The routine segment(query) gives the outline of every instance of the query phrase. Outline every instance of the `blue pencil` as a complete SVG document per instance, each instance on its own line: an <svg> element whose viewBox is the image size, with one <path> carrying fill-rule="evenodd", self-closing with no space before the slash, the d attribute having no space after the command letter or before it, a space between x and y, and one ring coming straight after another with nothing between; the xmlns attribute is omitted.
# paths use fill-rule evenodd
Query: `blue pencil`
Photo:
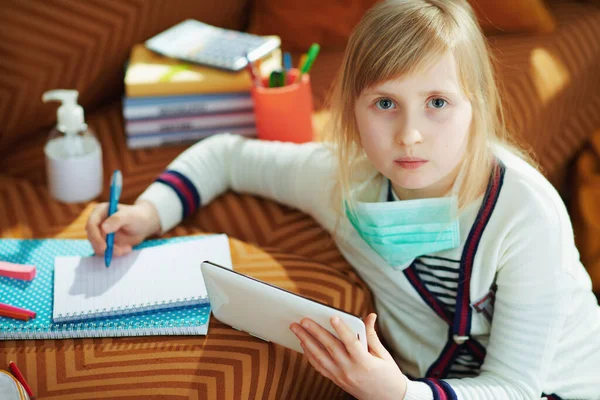
<svg viewBox="0 0 600 400"><path fill-rule="evenodd" d="M284 68L286 72L290 70L292 67L292 58L290 53L288 52L284 52L283 57Z"/></svg>

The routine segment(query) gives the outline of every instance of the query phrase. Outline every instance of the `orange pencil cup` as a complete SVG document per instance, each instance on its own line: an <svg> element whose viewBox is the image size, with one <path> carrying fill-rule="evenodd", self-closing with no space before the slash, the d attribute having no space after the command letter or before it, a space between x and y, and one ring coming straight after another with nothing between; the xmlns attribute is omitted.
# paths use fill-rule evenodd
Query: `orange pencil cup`
<svg viewBox="0 0 600 400"><path fill-rule="evenodd" d="M313 141L313 132L312 119L313 109L312 94L309 75L304 73L300 82L296 82L299 74L299 69L291 69L286 74L287 86L268 88L268 79L263 79L263 87L253 87L251 92L253 101L257 130L259 139L301 143Z"/></svg>

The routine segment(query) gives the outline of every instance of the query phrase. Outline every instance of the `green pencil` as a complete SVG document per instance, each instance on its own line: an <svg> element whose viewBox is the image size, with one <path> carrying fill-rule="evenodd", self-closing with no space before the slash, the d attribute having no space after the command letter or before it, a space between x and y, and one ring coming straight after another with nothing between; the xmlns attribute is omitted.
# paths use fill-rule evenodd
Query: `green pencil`
<svg viewBox="0 0 600 400"><path fill-rule="evenodd" d="M320 48L319 44L315 43L313 43L310 47L307 53L307 57L306 62L302 65L300 73L300 77L304 74L309 72L320 50Z"/></svg>

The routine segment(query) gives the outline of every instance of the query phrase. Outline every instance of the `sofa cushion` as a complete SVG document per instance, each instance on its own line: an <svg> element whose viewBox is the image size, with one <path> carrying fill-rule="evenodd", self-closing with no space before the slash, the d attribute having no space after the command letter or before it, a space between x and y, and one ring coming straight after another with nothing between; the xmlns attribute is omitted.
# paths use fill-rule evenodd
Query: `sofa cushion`
<svg viewBox="0 0 600 400"><path fill-rule="evenodd" d="M80 94L80 102L87 111L108 100L118 98L123 92L123 77L124 65L133 44L139 43L187 18L195 18L215 25L238 29L245 28L248 0L205 0L201 1L181 0L174 2L170 0L85 1L43 0L31 1L7 0L2 2L2 10L0 14L0 150L5 149L17 139L21 139L33 133L39 128L49 126L55 121L57 104L43 104L41 98L44 91L52 89L77 89Z"/></svg>
<svg viewBox="0 0 600 400"><path fill-rule="evenodd" d="M337 1L307 0L302 1L290 0L256 0L254 4L250 22L249 31L261 35L275 34L281 37L283 49L289 51L301 51L306 52L312 43L319 43L322 49L329 49L344 48L352 30L367 10L380 0L362 0L345 2Z"/></svg>
<svg viewBox="0 0 600 400"><path fill-rule="evenodd" d="M570 211L577 248L580 253L581 261L586 268L592 280L592 288L595 292L600 293L600 208L599 204L600 194L600 128L592 137L589 144L578 157L574 168L573 197L570 206Z"/></svg>
<svg viewBox="0 0 600 400"><path fill-rule="evenodd" d="M488 34L493 33L549 33L554 31L556 26L555 19L543 0L469 0L477 16L482 29Z"/></svg>
<svg viewBox="0 0 600 400"><path fill-rule="evenodd" d="M588 3L569 0L553 0L549 5L557 21L556 31L547 35L538 36L524 35L500 35L489 38L495 56L509 123L519 140L532 148L546 175L553 177L563 174L568 163L582 147L591 135L600 125L600 75L597 68L600 62L600 8Z"/></svg>

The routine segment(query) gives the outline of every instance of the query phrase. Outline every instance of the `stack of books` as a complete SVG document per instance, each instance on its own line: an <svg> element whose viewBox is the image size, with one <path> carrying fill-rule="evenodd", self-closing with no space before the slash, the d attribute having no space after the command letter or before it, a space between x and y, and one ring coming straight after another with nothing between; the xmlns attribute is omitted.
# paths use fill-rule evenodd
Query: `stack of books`
<svg viewBox="0 0 600 400"><path fill-rule="evenodd" d="M191 143L212 135L225 132L247 136L256 136L256 127L250 90L253 84L247 70L235 73L189 63L159 55L146 48L144 44L138 44L133 47L125 75L125 95L123 101L123 112L127 145L131 149L157 147L170 144ZM260 71L273 69L273 66L281 63L281 54L278 49L260 62Z"/></svg>

